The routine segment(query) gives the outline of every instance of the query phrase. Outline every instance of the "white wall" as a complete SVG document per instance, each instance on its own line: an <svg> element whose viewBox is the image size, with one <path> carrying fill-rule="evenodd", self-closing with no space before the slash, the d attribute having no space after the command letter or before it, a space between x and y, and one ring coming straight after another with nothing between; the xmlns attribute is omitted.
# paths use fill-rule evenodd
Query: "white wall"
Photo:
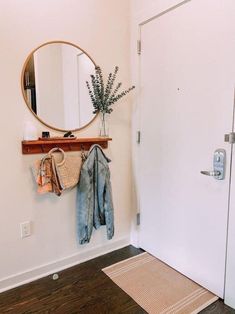
<svg viewBox="0 0 235 314"><path fill-rule="evenodd" d="M64 114L63 91L63 84L62 51L61 46L57 44L50 45L46 45L37 50L34 54L35 86L36 84L36 94L37 114L43 121L47 121L48 125L53 125L58 127L64 129Z"/></svg>
<svg viewBox="0 0 235 314"><path fill-rule="evenodd" d="M76 242L75 213L75 204L76 190L69 192L59 198L53 195L43 196L37 196L30 169L30 165L34 159L40 157L31 155L26 156L21 154L21 144L24 122L30 120L36 125L39 131L47 129L34 118L27 108L21 95L20 78L23 64L28 54L36 47L45 42L59 39L72 42L84 48L107 73L116 65L120 66L119 80L123 81L125 87L129 87L129 1L125 0L49 0L34 1L28 0L15 1L11 0L3 0L0 4L0 40L1 44L0 55L0 79L1 91L0 95L1 105L0 125L2 134L0 171L2 179L0 183L0 249L1 253L0 282L0 289L4 290L11 285L16 285L21 282L65 266L125 245L129 243L129 238L131 215L131 198L130 117L131 113L130 102L127 98L115 105L115 109L110 118L110 133L114 139L106 153L112 159L111 170L115 211L115 238L111 241L106 240L106 233L104 227L94 233L90 245L77 246ZM33 235L21 241L19 223L30 219L33 223ZM94 124L77 135L82 136L98 136L98 119Z"/></svg>
<svg viewBox="0 0 235 314"><path fill-rule="evenodd" d="M64 122L63 129L67 129L70 130L74 129L79 128L80 124L79 99L79 91L78 93L79 87L78 81L77 58L77 54L82 52L73 46L63 44L61 45L62 53L63 80L63 93L64 115Z"/></svg>
<svg viewBox="0 0 235 314"><path fill-rule="evenodd" d="M93 108L92 103L89 98L89 94L87 90L86 81L90 81L90 73L94 72L94 65L88 57L83 53L78 56L77 57L77 67L78 67L77 71L78 75L79 91L79 109L80 125L83 126L87 124L90 120L92 115L90 114L92 113L94 109Z"/></svg>

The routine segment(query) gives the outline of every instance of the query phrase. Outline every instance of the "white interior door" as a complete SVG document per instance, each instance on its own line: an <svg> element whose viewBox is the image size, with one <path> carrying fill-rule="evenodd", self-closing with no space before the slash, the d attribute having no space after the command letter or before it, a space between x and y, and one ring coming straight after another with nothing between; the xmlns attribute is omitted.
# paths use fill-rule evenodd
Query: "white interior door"
<svg viewBox="0 0 235 314"><path fill-rule="evenodd" d="M141 148L141 171L140 204L141 215L140 236L140 246L149 252L219 296L223 298L224 292L225 263L229 184L230 145L224 142L224 134L232 130L233 97L235 74L235 0L193 0L141 26L141 127L142 137ZM217 148L225 149L228 155L225 180L219 180L201 174L200 170L212 170L213 154Z"/></svg>

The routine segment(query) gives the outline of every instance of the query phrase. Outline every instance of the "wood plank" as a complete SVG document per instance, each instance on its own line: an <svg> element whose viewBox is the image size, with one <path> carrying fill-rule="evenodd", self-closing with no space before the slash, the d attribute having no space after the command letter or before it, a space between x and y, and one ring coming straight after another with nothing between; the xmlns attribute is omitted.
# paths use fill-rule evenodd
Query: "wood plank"
<svg viewBox="0 0 235 314"><path fill-rule="evenodd" d="M143 251L132 246L129 246L115 251L70 268L63 271L59 272L59 279L55 281L49 276L0 294L0 313L23 314L36 313L40 314L51 313L55 314L59 313L68 314L82 313L87 314L110 314L108 313L117 314L121 313L130 314L146 314L146 312L137 304L107 276L103 273L101 269L128 258L134 256L143 252ZM234 314L235 311L224 304L222 300L219 300L201 312L201 314Z"/></svg>
<svg viewBox="0 0 235 314"><path fill-rule="evenodd" d="M101 313L112 313L141 314L146 312L137 304L107 276L103 273L101 269L112 264L140 253L142 253L142 250L129 246L110 253L81 264L70 268L58 273L60 279L53 281L51 275L33 282L0 294L0 313L13 313L17 314L30 313L61 313L65 314L80 313Z"/></svg>
<svg viewBox="0 0 235 314"><path fill-rule="evenodd" d="M65 139L59 140L59 139L47 141L49 140L22 141L22 154L36 154L47 153L53 148L57 147L62 149L67 152L70 151L79 151L83 149L87 151L88 150L89 150L91 146L95 144L99 144L104 149L108 148L108 142L112 140L112 138L100 137L97 137L93 138L83 138L73 139L63 140Z"/></svg>

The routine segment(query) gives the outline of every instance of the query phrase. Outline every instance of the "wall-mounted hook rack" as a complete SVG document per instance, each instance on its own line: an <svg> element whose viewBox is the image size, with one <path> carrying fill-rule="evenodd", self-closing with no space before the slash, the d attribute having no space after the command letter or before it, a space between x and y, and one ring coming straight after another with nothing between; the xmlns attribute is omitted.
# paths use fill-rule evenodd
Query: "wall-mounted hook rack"
<svg viewBox="0 0 235 314"><path fill-rule="evenodd" d="M57 147L61 148L65 151L79 151L83 149L85 150L89 150L91 146L95 144L99 144L103 149L108 148L108 142L112 140L112 138L101 137L97 137L95 138L83 138L71 139L63 140L65 139L47 140L41 140L26 141L22 141L22 153L25 154L38 154L45 153L49 152L52 148Z"/></svg>

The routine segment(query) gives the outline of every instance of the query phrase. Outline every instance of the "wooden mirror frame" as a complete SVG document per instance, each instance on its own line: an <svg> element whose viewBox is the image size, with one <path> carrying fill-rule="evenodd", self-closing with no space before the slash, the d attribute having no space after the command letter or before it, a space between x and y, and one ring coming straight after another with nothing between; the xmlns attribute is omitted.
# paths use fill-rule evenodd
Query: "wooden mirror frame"
<svg viewBox="0 0 235 314"><path fill-rule="evenodd" d="M24 63L23 68L21 74L21 89L24 100L27 106L30 111L38 121L39 121L44 125L53 130L62 132L66 132L70 131L75 132L79 131L89 126L96 118L98 114L98 112L94 117L94 118L85 125L79 128L73 129L61 129L48 124L39 117L34 112L30 106L27 100L24 88L24 78L25 70L29 60L32 56L35 51L44 46L50 44L58 43L71 45L72 46L82 51L91 60L94 65L95 69L97 66L95 62L88 53L77 45L70 42L60 40L56 40L54 41L50 41L42 44L36 48L29 54Z"/></svg>

